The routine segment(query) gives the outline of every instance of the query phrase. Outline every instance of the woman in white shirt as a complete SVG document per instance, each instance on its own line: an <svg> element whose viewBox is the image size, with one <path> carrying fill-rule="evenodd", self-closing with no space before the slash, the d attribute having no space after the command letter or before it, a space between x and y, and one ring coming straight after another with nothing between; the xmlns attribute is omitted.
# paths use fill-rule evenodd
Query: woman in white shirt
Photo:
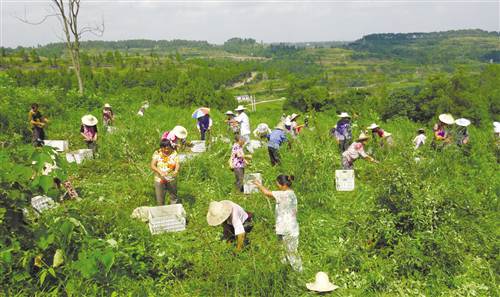
<svg viewBox="0 0 500 297"><path fill-rule="evenodd" d="M299 231L299 226L297 220L297 198L291 186L295 176L279 175L276 180L279 191L270 191L257 181L254 182L258 188L266 197L275 199L276 203L275 213L276 215L276 234L283 245L286 253L286 258L294 270L298 271L302 271L302 261L298 253Z"/></svg>

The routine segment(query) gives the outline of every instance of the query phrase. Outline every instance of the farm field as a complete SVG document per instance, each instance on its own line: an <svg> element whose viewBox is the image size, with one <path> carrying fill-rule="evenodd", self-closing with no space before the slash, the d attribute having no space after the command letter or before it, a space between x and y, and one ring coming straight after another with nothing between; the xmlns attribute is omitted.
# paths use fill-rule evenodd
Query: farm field
<svg viewBox="0 0 500 297"><path fill-rule="evenodd" d="M330 296L499 296L498 272L498 197L500 193L499 161L500 147L491 122L499 120L500 65L478 59L422 63L395 56L371 56L369 51L350 47L276 49L268 54L256 44L252 46L267 54L249 56L249 48L210 48L201 54L189 56L184 44L179 50L151 55L149 50L126 53L119 48L113 51L90 46L81 52L85 92L81 95L67 57L29 54L31 49L9 49L0 59L0 277L0 296L316 296L305 288L319 270L327 272L332 282L340 287ZM150 161L163 132L181 124L188 129L188 142L200 139L192 113L198 107L209 106L214 125L210 136L232 138L224 121L224 113L237 107L235 95L254 94L260 102L255 112L248 112L252 131L260 122L276 127L282 114L300 113L299 124L308 116L310 125L290 145L281 147L283 165L271 167L266 147L256 150L246 172L262 173L264 185L274 190L277 174L295 175L293 187L298 198L299 250L305 271L299 273L280 261L284 253L275 235L275 206L261 194L242 195L234 189L234 174L227 165L232 144L214 140L205 152L181 164L178 180L178 196L187 213L186 231L151 235L148 224L130 217L135 207L156 205ZM82 115L93 114L99 119L98 151L95 158L78 165L57 159L64 178L71 181L81 200L65 200L38 216L29 204L32 197L45 194L54 197L63 194L51 180L37 179L38 168L49 148L33 148L27 115L32 102L39 102L41 112L48 117L47 139L69 140L69 151L86 148L79 131ZM381 148L371 139L366 149L380 164L359 160L355 166L355 190L347 193L335 190L335 170L341 168L340 152L331 132L343 110L353 115L353 134L355 138L372 123L378 123L394 137L394 146ZM208 226L206 216L210 201L231 200L255 214L254 228L249 235L249 244L237 254L233 245L220 240L221 228ZM451 145L442 150L431 149L432 127L441 112L471 119L470 142L465 148ZM102 124L102 107L107 102L114 108L116 132L107 134ZM418 128L425 127L429 143L416 152L412 142ZM476 54L468 35L440 42L448 47L466 44ZM137 112L146 99L150 106L141 118ZM495 47L491 37L481 37L482 44ZM419 50L419 43L410 46Z"/></svg>

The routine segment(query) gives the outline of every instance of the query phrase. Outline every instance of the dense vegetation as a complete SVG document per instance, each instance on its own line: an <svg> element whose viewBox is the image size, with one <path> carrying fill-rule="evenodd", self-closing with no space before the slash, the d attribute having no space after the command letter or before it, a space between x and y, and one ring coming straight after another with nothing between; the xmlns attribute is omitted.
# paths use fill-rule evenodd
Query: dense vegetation
<svg viewBox="0 0 500 297"><path fill-rule="evenodd" d="M268 60L186 59L182 56L126 55L119 51L102 53L91 48L84 52L88 59L84 71L87 89L83 96L77 95L75 81L64 57L58 57L56 68L44 56L26 61L16 52L5 53L0 80L0 235L0 295L14 296L308 296L305 285L320 270L328 272L333 282L342 287L334 294L347 296L498 296L498 199L500 188L498 157L492 133L491 120L499 120L500 66L469 62L459 65L426 65L392 60L354 59L359 52L335 48L294 50ZM262 121L274 127L283 111L299 111L310 116L313 130L306 130L290 148L284 148L282 167L270 167L266 150L256 151L249 171L262 171L266 186L274 187L274 177L280 173L295 174L294 188L299 199L300 251L306 270L299 275L280 262L281 250L274 237L274 207L259 195L243 196L234 192L232 172L226 167L229 150L229 144L215 142L208 152L183 164L179 178L179 195L188 214L187 231L151 236L146 224L129 218L133 208L154 204L153 178L148 166L161 132L179 124L188 128L190 141L198 138L191 112L200 105L210 105L215 124L214 135L228 135L223 121L223 112L236 106L233 96L242 93L258 94L258 100L287 98L287 100L261 104L250 115L252 128ZM41 164L53 155L50 149L36 150L31 146L27 115L31 102L40 102L42 112L51 120L46 131L50 139L68 139L72 150L85 147L78 132L81 115L89 113L99 116L104 102L111 103L116 114L117 133L100 135L98 157L78 167L56 157L59 168L52 176L71 180L82 199L78 201L67 201L37 217L29 206L30 197L45 193L55 198L62 193L40 174ZM368 148L381 163L356 162L356 191L336 192L333 180L335 169L340 168L340 159L335 142L327 135L341 110L355 114L355 135L372 122L377 122L393 134L396 146L383 150L371 144ZM255 229L250 235L251 245L235 256L233 247L219 241L220 229L207 226L205 217L209 201L230 199L256 213ZM472 119L470 148L465 152L453 145L440 152L427 148L414 152L411 142L417 127L431 125L440 111ZM152 104L143 118L135 115L144 99ZM235 82L249 78L252 72L258 73L251 82L232 86Z"/></svg>

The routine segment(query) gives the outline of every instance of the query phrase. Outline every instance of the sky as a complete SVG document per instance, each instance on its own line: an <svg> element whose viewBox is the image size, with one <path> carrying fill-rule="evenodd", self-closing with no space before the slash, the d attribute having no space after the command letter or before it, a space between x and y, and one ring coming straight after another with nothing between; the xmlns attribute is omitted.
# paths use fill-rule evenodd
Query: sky
<svg viewBox="0 0 500 297"><path fill-rule="evenodd" d="M87 34L83 40L167 39L203 40L219 44L232 37L253 38L260 42L341 41L352 41L372 33L405 32L426 32L465 29L481 29L489 31L500 31L500 0L410 0L313 0L309 1L291 0L104 0L83 0L79 21L82 26L97 24L104 20L105 31L102 37ZM34 46L61 41L61 28L56 18L50 18L42 24L35 26L23 23L17 18L26 18L33 22L38 21L51 12L50 0L0 0L1 20L0 33L0 46L10 47L23 46Z"/></svg>

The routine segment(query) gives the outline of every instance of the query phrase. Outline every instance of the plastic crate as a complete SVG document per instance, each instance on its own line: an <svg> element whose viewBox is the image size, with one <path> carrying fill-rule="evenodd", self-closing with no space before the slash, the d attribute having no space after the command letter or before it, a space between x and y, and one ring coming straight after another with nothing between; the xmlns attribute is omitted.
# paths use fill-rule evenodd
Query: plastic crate
<svg viewBox="0 0 500 297"><path fill-rule="evenodd" d="M190 159L194 158L195 156L194 154L186 153L188 154L184 153L181 153L183 154L178 154L179 162L181 162L181 163L189 160Z"/></svg>
<svg viewBox="0 0 500 297"><path fill-rule="evenodd" d="M355 188L355 177L354 170L337 170L335 171L335 175L336 187L337 191L353 191Z"/></svg>
<svg viewBox="0 0 500 297"><path fill-rule="evenodd" d="M46 210L52 208L56 206L56 204L52 198L45 196L36 196L31 199L31 204L34 209L39 213L41 213Z"/></svg>
<svg viewBox="0 0 500 297"><path fill-rule="evenodd" d="M200 140L196 140L191 142L193 146L192 145L191 151L194 153L202 153L206 151L206 148L205 141Z"/></svg>
<svg viewBox="0 0 500 297"><path fill-rule="evenodd" d="M257 193L260 191L258 189L253 182L254 181L260 181L258 182L262 183L262 177L260 173L251 173L249 174L245 174L244 179L244 194L248 194Z"/></svg>
<svg viewBox="0 0 500 297"><path fill-rule="evenodd" d="M69 147L69 142L65 140L44 140L44 145L47 146L53 147L56 151L61 152L67 151Z"/></svg>
<svg viewBox="0 0 500 297"><path fill-rule="evenodd" d="M84 160L93 158L93 151L90 149L81 149L79 150L73 151L66 154L66 158L69 163L71 163L76 162L77 164L81 164Z"/></svg>
<svg viewBox="0 0 500 297"><path fill-rule="evenodd" d="M186 214L182 204L175 204L171 205L162 206L154 207L150 207L149 210L148 221L149 219L149 227L151 234L158 234L166 232L175 232L182 231L186 229Z"/></svg>
<svg viewBox="0 0 500 297"><path fill-rule="evenodd" d="M252 149L258 149L262 147L262 143L258 140L250 140L250 143L249 141L248 146Z"/></svg>

